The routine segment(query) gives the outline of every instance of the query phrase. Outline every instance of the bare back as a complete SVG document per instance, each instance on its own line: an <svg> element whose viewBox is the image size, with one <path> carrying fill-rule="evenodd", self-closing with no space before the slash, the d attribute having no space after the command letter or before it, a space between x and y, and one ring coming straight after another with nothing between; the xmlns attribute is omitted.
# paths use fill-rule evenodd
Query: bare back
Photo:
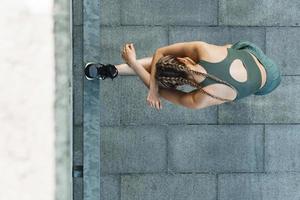
<svg viewBox="0 0 300 200"><path fill-rule="evenodd" d="M196 62L199 67L199 71L203 73L207 73L204 67L198 63L199 60L203 60L212 63L218 63L222 61L226 58L228 53L227 48L229 48L233 45L229 44L223 46L213 45L215 44L204 43L201 47L199 52L198 59ZM230 99L235 99L237 95L236 91L230 87L224 84L220 83L215 83L210 85L203 87L204 90L219 97ZM247 81L247 71L242 61L240 60L235 60L230 66L230 74L236 81L243 82ZM265 84L266 80L266 72L263 66L257 59L253 54L251 54L260 70L262 81L260 88ZM207 95L205 101L211 102L211 105L223 103L224 101L219 100ZM202 78L202 81L204 81L204 77L197 77L200 79Z"/></svg>

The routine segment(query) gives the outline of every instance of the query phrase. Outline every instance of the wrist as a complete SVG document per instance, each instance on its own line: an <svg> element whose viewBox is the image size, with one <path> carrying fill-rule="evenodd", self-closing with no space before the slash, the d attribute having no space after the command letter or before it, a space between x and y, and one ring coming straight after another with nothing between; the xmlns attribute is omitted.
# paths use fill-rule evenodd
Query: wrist
<svg viewBox="0 0 300 200"><path fill-rule="evenodd" d="M134 66L136 64L136 60L134 61L129 61L126 63L130 66Z"/></svg>
<svg viewBox="0 0 300 200"><path fill-rule="evenodd" d="M150 90L156 92L158 91L158 85L156 84L150 84Z"/></svg>

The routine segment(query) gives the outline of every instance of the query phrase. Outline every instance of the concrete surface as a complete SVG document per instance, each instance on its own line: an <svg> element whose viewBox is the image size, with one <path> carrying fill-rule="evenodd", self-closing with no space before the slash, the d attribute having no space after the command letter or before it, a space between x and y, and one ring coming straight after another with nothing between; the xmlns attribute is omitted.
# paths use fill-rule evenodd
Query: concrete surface
<svg viewBox="0 0 300 200"><path fill-rule="evenodd" d="M160 112L146 105L147 89L137 76L120 76L112 81L109 79L97 82L100 86L99 101L96 105L100 105L100 128L98 122L92 127L93 135L97 129L100 136L100 161L101 177L100 200L178 199L227 200L296 200L300 199L300 149L299 140L300 104L298 92L300 88L299 65L299 36L300 11L299 2L295 0L283 1L261 0L240 1L236 0L212 0L164 1L102 0L93 6L83 7L84 13L90 13L90 19L87 23L80 17L82 0L74 0L73 5L79 14L74 16L73 35L76 46L74 50L74 87L77 93L74 97L75 128L77 132L78 146L75 162L80 163L80 156L94 156L87 153L79 154L85 145L99 145L98 136L93 136L98 140L88 144L79 143L83 125L82 116L88 115L93 120L99 117L90 115L93 108L82 108L83 94L82 55L88 56L99 55L100 62L116 64L123 63L120 53L120 48L125 42L132 41L135 45L138 58L151 56L156 48L177 42L199 40L221 45L246 40L254 42L279 64L283 75L281 85L273 92L265 96L251 96L234 103L229 103L200 110L192 110L176 106L162 99L163 108ZM91 45L92 49L82 50L85 43ZM83 40L83 31L84 27L89 40ZM98 190L89 191L98 197ZM100 20L100 31L98 26ZM95 52L97 45L99 49Z"/></svg>

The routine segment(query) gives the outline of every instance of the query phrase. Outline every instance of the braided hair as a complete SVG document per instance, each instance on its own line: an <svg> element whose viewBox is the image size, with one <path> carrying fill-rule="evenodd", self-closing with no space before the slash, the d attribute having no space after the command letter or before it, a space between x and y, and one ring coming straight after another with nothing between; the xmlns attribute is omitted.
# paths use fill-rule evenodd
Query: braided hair
<svg viewBox="0 0 300 200"><path fill-rule="evenodd" d="M207 73L207 74L189 69L189 68L177 60L175 56L171 55L167 55L159 59L157 63L156 64L156 72L155 77L158 82L159 87L176 89L178 86L183 85L189 85L196 88L200 89L201 92L206 94L212 97L220 100L225 101L233 102L233 100L219 97L214 95L207 92L202 88L201 84L194 80L190 80L188 77L188 73L204 76L227 85L236 91L236 89L230 84L225 81L222 80L213 75Z"/></svg>

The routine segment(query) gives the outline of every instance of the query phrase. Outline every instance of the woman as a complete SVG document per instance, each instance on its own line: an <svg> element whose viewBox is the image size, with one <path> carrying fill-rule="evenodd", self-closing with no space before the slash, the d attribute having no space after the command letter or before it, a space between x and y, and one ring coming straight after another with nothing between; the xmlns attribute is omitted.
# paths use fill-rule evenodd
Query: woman
<svg viewBox="0 0 300 200"><path fill-rule="evenodd" d="M159 96L161 96L173 103L182 106L193 109L199 109L228 102L234 102L251 94L258 95L265 95L277 88L281 81L281 76L279 67L269 58L265 55L261 49L254 44L248 41L240 41L234 44L228 44L220 46L201 41L193 41L177 43L157 49L153 56L136 60L136 54L135 49L132 43L124 45L122 52L122 57L127 64L113 65L104 65L100 63L88 63L85 68L85 72L86 76L89 80L97 78L104 79L107 77L114 78L119 74L124 75L137 74L144 83L149 89L147 100L149 105L158 109L162 108ZM196 88L194 91L188 92L177 90L176 87L182 85L189 85Z"/></svg>

